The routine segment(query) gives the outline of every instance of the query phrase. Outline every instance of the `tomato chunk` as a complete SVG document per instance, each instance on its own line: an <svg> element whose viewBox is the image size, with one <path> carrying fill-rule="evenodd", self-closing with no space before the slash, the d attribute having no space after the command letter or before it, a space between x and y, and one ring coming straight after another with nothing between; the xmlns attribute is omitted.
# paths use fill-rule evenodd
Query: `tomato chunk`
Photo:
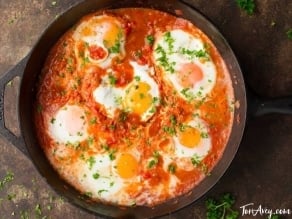
<svg viewBox="0 0 292 219"><path fill-rule="evenodd" d="M103 47L96 45L91 45L90 47L89 45L89 49L90 57L95 60L99 60L104 59L107 55L107 53Z"/></svg>

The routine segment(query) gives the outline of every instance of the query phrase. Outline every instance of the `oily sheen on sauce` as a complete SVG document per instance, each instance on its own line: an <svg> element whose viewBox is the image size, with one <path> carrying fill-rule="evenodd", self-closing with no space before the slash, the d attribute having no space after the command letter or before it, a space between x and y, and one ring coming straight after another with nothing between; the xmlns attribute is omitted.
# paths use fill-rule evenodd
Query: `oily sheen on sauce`
<svg viewBox="0 0 292 219"><path fill-rule="evenodd" d="M51 164L63 179L93 200L121 206L139 205L144 206L153 206L189 192L208 175L221 157L229 137L233 119L232 105L234 97L230 78L224 62L210 39L193 24L188 21L160 11L149 9L128 8L94 12L84 17L73 27L64 34L50 52L41 73L37 95L37 105L34 112L39 142Z"/></svg>

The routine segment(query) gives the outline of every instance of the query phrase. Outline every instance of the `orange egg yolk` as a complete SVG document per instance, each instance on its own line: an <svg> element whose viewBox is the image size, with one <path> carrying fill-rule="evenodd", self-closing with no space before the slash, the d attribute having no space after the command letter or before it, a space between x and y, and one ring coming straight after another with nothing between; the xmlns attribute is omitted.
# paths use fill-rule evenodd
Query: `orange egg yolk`
<svg viewBox="0 0 292 219"><path fill-rule="evenodd" d="M125 102L126 100L126 106L129 107L132 112L137 114L140 115L141 115L147 111L150 107L152 103L152 97L149 93L151 87L150 86L150 85L144 82L140 82L137 84L133 84L129 89L126 95Z"/></svg>
<svg viewBox="0 0 292 219"><path fill-rule="evenodd" d="M105 32L104 37L104 41L106 45L104 46L108 47L112 47L115 46L116 43L120 41L121 36L122 32L121 34L121 29L117 24L111 23L107 31Z"/></svg>
<svg viewBox="0 0 292 219"><path fill-rule="evenodd" d="M200 67L194 63L187 63L182 65L178 73L179 81L182 86L187 88L188 87L193 87L197 82L202 80L203 78L203 73Z"/></svg>
<svg viewBox="0 0 292 219"><path fill-rule="evenodd" d="M131 178L137 175L138 171L138 162L134 156L128 153L123 153L125 154L121 154L117 161L117 166L116 164L117 171L120 176L121 177L125 179Z"/></svg>
<svg viewBox="0 0 292 219"><path fill-rule="evenodd" d="M101 31L103 35L103 39L105 47L109 48L115 46L116 43L119 42L123 34L121 26L117 21L118 20L112 17L106 16L98 20L96 25L98 26L102 26L106 29Z"/></svg>
<svg viewBox="0 0 292 219"><path fill-rule="evenodd" d="M199 144L201 140L201 134L199 130L193 127L187 127L184 131L180 132L178 136L179 140L180 143L184 146L189 148L193 148L199 145Z"/></svg>

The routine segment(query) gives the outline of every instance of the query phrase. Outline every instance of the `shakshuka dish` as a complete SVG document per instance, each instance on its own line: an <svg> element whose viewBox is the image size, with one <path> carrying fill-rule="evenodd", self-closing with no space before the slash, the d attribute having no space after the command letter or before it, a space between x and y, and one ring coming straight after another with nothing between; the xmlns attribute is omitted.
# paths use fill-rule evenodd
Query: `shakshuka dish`
<svg viewBox="0 0 292 219"><path fill-rule="evenodd" d="M223 60L215 46L205 34L189 21L157 10L137 8L118 9L98 11L84 17L58 40L50 52L43 68L37 87L37 95L34 116L38 140L51 164L61 177L81 193L88 196L94 201L121 206L154 206L178 196L188 193L209 175L222 156L230 134L233 121L232 104L234 100L231 80Z"/></svg>

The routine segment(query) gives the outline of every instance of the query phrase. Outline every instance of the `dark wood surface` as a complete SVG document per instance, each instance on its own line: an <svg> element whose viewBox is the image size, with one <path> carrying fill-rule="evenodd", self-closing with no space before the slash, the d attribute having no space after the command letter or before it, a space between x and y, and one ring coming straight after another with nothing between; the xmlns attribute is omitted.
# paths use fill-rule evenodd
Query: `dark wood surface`
<svg viewBox="0 0 292 219"><path fill-rule="evenodd" d="M257 0L255 15L250 16L238 8L235 0L215 0L211 1L199 0L189 0L190 3L214 23L226 38L237 56L247 82L259 95L270 98L292 95L292 40L288 39L286 32L292 28L292 0ZM236 197L236 209L242 214L240 207L249 203L254 203L254 208L263 207L274 209L292 208L292 115L286 115L272 114L251 119L247 125L243 140L236 156L230 167L218 183L201 199L189 206L177 212L167 215L161 218L206 218L205 201L207 197L218 197L221 193L230 192ZM14 179L3 187L0 191L0 219L17 218L27 214L31 218L68 218L72 219L87 218L104 218L89 213L71 204L54 192L40 175L30 160L5 139L0 136L0 180L3 180L8 170L14 174ZM8 1L0 0L0 25L1 29L0 40L0 76L4 75L9 68L17 64L31 49L47 26L51 22L61 13L81 0L60 0L56 1L34 0L12 0ZM7 85L5 95L5 119L8 127L14 132L19 134L16 109L18 88L20 79L17 78ZM267 215L257 216L246 215L241 218L267 218ZM280 218L292 218L292 211L290 215L283 216ZM41 208L41 217L37 216L38 212Z"/></svg>

